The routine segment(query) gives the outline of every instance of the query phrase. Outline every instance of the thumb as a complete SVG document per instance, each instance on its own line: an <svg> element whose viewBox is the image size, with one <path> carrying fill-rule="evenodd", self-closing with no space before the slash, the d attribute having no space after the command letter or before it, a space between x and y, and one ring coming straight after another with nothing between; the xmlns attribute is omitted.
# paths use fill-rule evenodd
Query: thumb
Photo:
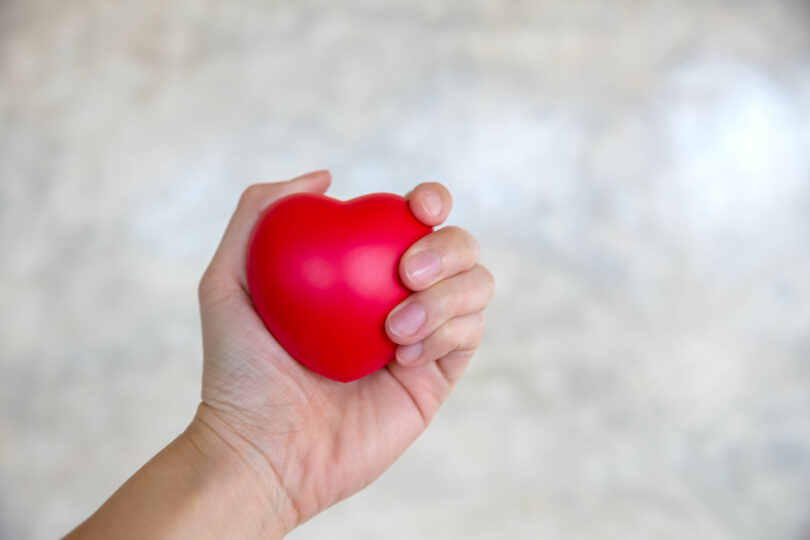
<svg viewBox="0 0 810 540"><path fill-rule="evenodd" d="M215 254L203 278L214 282L229 281L240 284L247 288L244 265L248 240L254 226L261 214L270 204L287 195L300 192L325 193L331 181L331 176L328 170L318 170L283 182L254 184L245 189L233 214Z"/></svg>

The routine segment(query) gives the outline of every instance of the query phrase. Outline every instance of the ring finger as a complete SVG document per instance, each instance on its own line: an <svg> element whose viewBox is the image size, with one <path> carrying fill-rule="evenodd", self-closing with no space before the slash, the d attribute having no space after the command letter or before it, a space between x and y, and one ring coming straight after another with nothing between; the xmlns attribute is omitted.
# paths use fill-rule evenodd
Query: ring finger
<svg viewBox="0 0 810 540"><path fill-rule="evenodd" d="M484 310L494 291L494 279L486 268L479 264L469 270L444 280L425 290L411 295L391 311L386 320L386 330L390 338L398 344L407 345L421 341L450 319Z"/></svg>
<svg viewBox="0 0 810 540"><path fill-rule="evenodd" d="M451 319L444 324L422 341L412 344L399 346L396 353L397 360L402 364L410 367L423 365L442 357L456 350L473 350L478 347L484 330L485 322L483 313L478 312Z"/></svg>

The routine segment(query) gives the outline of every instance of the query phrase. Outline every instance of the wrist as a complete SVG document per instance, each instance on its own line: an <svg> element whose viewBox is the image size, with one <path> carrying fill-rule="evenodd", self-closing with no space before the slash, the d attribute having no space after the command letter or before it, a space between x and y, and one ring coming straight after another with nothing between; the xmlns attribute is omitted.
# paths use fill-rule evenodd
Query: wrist
<svg viewBox="0 0 810 540"><path fill-rule="evenodd" d="M188 538L202 539L219 538L280 539L298 524L298 513L269 463L258 450L236 434L207 406L201 404L194 419L186 430L146 464L112 495L98 510L67 537L71 539Z"/></svg>
<svg viewBox="0 0 810 540"><path fill-rule="evenodd" d="M191 466L196 472L199 479L201 494L211 496L210 500L216 504L215 512L222 515L229 524L226 534L234 538L234 525L247 538L281 538L291 531L299 522L299 513L269 460L257 447L233 430L215 410L205 403L201 403L192 422L178 440Z"/></svg>

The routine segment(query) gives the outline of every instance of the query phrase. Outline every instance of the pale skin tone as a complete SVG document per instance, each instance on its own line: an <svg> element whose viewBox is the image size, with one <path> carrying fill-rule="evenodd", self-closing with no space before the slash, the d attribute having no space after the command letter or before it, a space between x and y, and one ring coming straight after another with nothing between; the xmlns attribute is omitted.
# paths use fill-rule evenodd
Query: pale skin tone
<svg viewBox="0 0 810 540"><path fill-rule="evenodd" d="M293 192L325 193L331 180L328 171L316 171L286 182L253 185L244 192L211 262L199 283L204 359L202 398L190 427L130 478L101 508L68 536L72 539L97 538L280 538L308 519L373 482L422 433L461 376L480 343L484 327L483 311L494 293L494 281L489 271L478 263L479 246L469 233L457 227L442 227L411 245L400 261L400 277L412 294L390 312L386 320L387 335L398 345L395 359L382 369L350 384L332 381L310 371L292 359L267 330L253 308L247 290L244 265L248 237L261 212L275 200ZM407 196L412 214L426 225L439 226L447 217L453 204L449 191L439 183L418 184Z"/></svg>

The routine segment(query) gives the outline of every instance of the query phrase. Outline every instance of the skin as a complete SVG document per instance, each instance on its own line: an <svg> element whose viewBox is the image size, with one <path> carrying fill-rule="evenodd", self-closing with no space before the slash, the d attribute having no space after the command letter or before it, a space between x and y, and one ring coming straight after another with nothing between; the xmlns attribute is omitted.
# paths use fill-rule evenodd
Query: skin
<svg viewBox="0 0 810 540"><path fill-rule="evenodd" d="M311 372L291 358L267 330L253 308L247 291L244 264L248 236L262 211L276 199L294 192L324 193L330 184L329 171L316 171L285 182L252 185L244 192L213 258L199 284L204 359L202 398L190 427L127 481L92 517L71 533L68 538L281 538L298 525L371 483L423 432L463 372L478 347L484 328L483 311L494 293L494 279L487 269L477 263L480 247L468 232L456 227L441 228L414 243L401 258L400 277L413 293L388 315L385 331L398 346L396 362L356 382L338 383ZM418 184L407 196L414 217L434 227L445 221L452 207L451 194L439 183ZM411 314L412 332L404 334L396 319L405 312Z"/></svg>

